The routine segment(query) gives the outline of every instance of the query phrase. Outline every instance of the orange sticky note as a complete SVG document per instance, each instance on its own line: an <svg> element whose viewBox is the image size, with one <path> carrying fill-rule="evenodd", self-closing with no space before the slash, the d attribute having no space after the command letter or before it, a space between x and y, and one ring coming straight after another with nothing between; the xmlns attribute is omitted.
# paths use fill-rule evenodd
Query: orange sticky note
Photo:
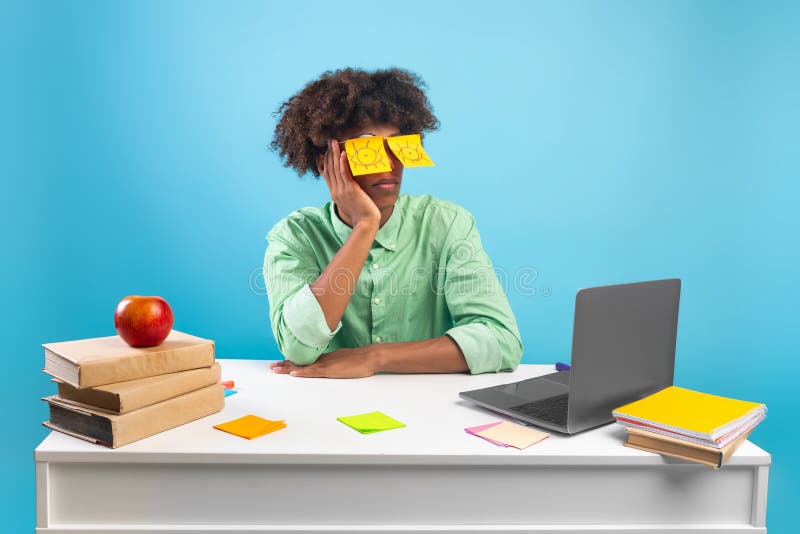
<svg viewBox="0 0 800 534"><path fill-rule="evenodd" d="M286 427L285 421L273 421L261 418L254 415L246 415L246 416L224 423L214 426L213 428L248 439L253 439Z"/></svg>
<svg viewBox="0 0 800 534"><path fill-rule="evenodd" d="M348 139L345 143L345 147L351 171L354 176L373 173L388 172L392 170L388 155L384 146L384 138L380 136L371 136L371 137Z"/></svg>

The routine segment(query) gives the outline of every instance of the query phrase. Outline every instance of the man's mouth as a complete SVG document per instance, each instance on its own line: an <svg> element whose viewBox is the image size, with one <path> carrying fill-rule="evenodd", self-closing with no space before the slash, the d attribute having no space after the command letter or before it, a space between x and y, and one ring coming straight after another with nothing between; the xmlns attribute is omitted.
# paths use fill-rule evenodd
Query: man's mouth
<svg viewBox="0 0 800 534"><path fill-rule="evenodd" d="M382 179L372 184L373 187L384 190L390 190L395 188L399 184L398 180L394 179Z"/></svg>

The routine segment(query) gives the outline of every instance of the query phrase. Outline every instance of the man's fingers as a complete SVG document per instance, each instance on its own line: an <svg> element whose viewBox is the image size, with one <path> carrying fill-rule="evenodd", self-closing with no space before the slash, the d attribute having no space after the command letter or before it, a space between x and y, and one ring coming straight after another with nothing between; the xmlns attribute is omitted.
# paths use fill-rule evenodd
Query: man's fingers
<svg viewBox="0 0 800 534"><path fill-rule="evenodd" d="M331 157L331 172L332 170L331 178L336 184L336 185L340 187L344 184L341 179L339 165L340 155L340 151L338 141L333 138L330 142L329 152Z"/></svg>
<svg viewBox="0 0 800 534"><path fill-rule="evenodd" d="M271 362L270 367L273 372L279 374L288 374L292 376L303 377L323 377L324 375L319 370L318 366L313 365L303 366L299 366L289 361Z"/></svg>
<svg viewBox="0 0 800 534"><path fill-rule="evenodd" d="M341 173L343 177L344 181L349 183L354 181L352 173L349 164L348 157L346 152L342 152L340 158L340 165Z"/></svg>
<svg viewBox="0 0 800 534"><path fill-rule="evenodd" d="M328 150L326 154L326 177L329 183L328 184L332 194L338 193L339 184L336 175L336 161L333 152L333 143L329 143Z"/></svg>
<svg viewBox="0 0 800 534"><path fill-rule="evenodd" d="M337 159L337 174L343 187L347 187L351 186L353 181L349 166L348 156L347 155L346 150L340 150L337 142L336 147L336 151L335 155Z"/></svg>
<svg viewBox="0 0 800 534"><path fill-rule="evenodd" d="M296 369L298 367L294 363L287 361L283 361L281 362L276 362L270 365L271 370L276 373L283 374L287 374Z"/></svg>
<svg viewBox="0 0 800 534"><path fill-rule="evenodd" d="M309 377L307 378L316 377L322 377L323 375L319 373L314 365L310 365L303 367L299 367L289 373L292 377Z"/></svg>

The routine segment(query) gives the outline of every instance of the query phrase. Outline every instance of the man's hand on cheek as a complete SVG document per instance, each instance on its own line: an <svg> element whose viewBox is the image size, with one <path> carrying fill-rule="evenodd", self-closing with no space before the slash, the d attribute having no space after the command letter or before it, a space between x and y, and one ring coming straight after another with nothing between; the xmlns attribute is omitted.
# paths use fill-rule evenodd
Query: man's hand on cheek
<svg viewBox="0 0 800 534"><path fill-rule="evenodd" d="M349 165L346 152L341 152L337 140L330 140L321 172L331 193L331 197L335 204L340 215L344 217L344 222L353 227L362 223L377 229L381 219L381 213L376 204L358 184L354 179Z"/></svg>
<svg viewBox="0 0 800 534"><path fill-rule="evenodd" d="M377 361L377 345L368 345L368 346L352 349L341 349L321 355L312 365L301 366L289 361L274 362L270 364L270 368L276 373L283 374L289 374L296 377L317 378L359 378L373 375L378 370Z"/></svg>

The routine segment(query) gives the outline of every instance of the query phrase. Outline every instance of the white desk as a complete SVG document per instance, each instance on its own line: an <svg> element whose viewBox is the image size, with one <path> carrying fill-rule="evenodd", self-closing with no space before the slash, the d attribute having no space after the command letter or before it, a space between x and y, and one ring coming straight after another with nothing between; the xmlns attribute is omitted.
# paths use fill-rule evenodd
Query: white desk
<svg viewBox="0 0 800 534"><path fill-rule="evenodd" d="M37 533L270 533L315 534L324 532L391 533L598 533L722 533L765 532L766 500L770 455L747 441L720 471L623 447L625 432L615 424L567 438L555 435L523 451L499 447L465 433L463 428L498 420L497 416L459 400L457 392L521 379L553 371L549 366L522 365L515 373L477 375L383 375L353 380L304 379L272 374L265 360L221 360L224 379L234 379L240 392L227 398L224 411L113 451L53 431L35 450L37 497ZM211 426L249 413L287 421L287 428L251 441L216 430ZM335 417L380 410L408 425L404 428L364 436L337 421Z"/></svg>

